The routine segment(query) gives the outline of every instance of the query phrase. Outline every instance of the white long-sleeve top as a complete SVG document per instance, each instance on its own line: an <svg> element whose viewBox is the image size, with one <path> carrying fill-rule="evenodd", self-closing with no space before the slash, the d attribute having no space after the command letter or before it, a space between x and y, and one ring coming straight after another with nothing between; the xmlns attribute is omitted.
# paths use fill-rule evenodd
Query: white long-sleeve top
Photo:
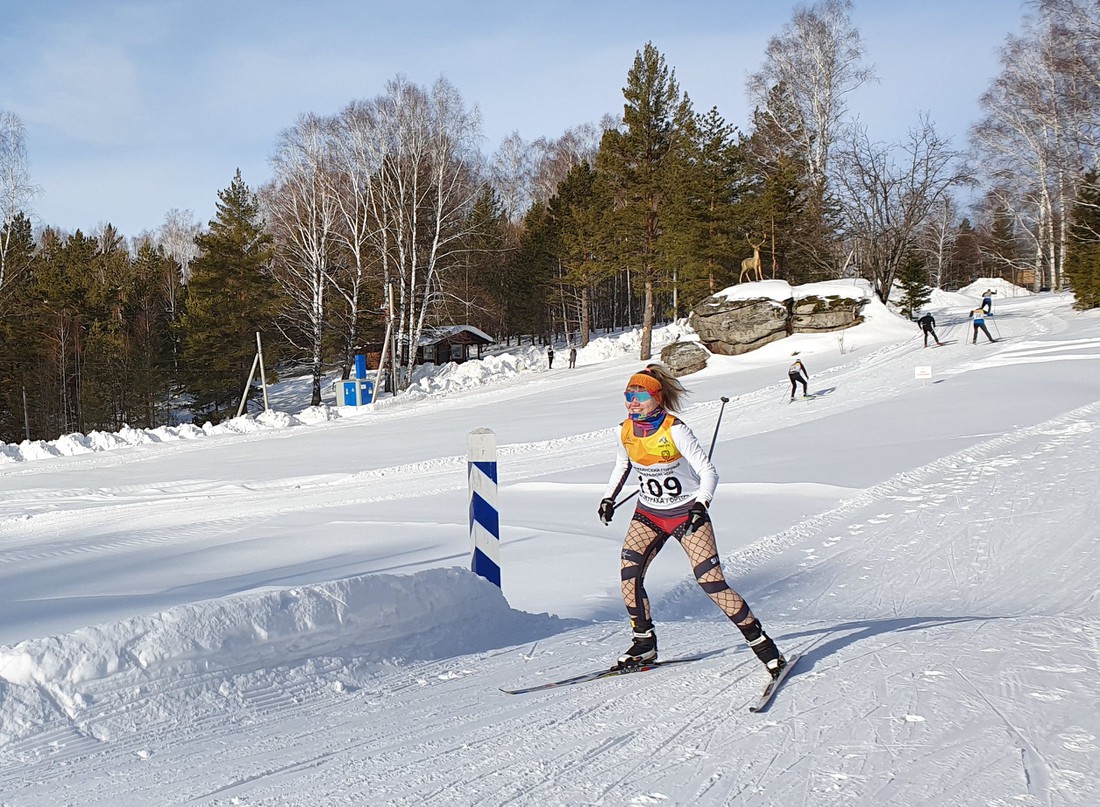
<svg viewBox="0 0 1100 807"><path fill-rule="evenodd" d="M634 435L634 423L629 420L623 422L617 446L616 461L604 494L604 498L617 498L632 470L637 472L640 501L646 508L659 511L673 510L698 501L708 505L714 495L718 481L717 471L691 429L670 413L655 432L643 438Z"/></svg>

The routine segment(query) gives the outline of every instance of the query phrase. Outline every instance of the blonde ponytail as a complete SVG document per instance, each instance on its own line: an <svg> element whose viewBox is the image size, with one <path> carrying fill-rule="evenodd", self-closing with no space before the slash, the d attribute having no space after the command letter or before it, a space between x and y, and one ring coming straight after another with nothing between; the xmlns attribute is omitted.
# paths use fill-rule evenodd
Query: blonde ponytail
<svg viewBox="0 0 1100 807"><path fill-rule="evenodd" d="M646 366L644 372L650 374L660 382L662 389L662 399L664 407L668 410L680 413L682 406L686 404L686 397L691 394L679 381L668 367L659 363L653 363Z"/></svg>

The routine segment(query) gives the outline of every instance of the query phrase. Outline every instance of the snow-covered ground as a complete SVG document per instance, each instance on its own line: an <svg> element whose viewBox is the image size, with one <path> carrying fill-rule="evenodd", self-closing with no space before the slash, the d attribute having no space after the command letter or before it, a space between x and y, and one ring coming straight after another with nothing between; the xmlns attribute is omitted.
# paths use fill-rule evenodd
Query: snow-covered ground
<svg viewBox="0 0 1100 807"><path fill-rule="evenodd" d="M967 315L991 280L957 293L936 293L930 306L944 347L923 349L919 329L872 302L868 322L839 335L797 335L742 357L719 357L684 382L695 392L683 416L708 443L726 395L714 456L722 478L713 510L726 572L783 648L805 655L770 711L754 716L745 709L766 681L762 668L695 583L678 546L666 546L647 578L664 656L712 653L688 665L523 696L498 691L608 665L629 643L618 583L618 553L628 514L603 527L595 512L612 460L625 380L638 367L636 334L600 339L580 352L577 369L549 369L534 347L420 378L415 392L357 410L328 406L301 411L309 392L290 381L272 392L278 411L209 428L71 437L50 443L0 446L0 805L761 805L1100 805L1100 559L1097 460L1100 444L1100 315L1074 313L1067 298L998 286L990 328L1000 341L970 345ZM468 571L466 434L483 426L495 431L500 448L503 593ZM795 352L808 368L814 399L787 404L786 368ZM662 343L683 335L683 326L661 330Z"/></svg>

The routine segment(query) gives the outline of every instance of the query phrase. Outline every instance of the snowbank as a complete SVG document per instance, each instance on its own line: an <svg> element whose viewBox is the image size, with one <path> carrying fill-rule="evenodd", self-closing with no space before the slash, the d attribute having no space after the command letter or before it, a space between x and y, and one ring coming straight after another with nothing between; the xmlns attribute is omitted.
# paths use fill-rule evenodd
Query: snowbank
<svg viewBox="0 0 1100 807"><path fill-rule="evenodd" d="M461 568L429 570L406 576L375 574L313 585L222 598L174 608L164 612L81 629L65 635L27 640L11 647L0 647L0 746L39 719L42 712L58 705L74 716L92 699L95 690L149 685L155 680L169 682L200 673L206 675L250 671L272 666L293 666L318 657L355 657L359 662L378 663L440 659L537 640L581 624L546 614L537 615L511 609L499 588Z"/></svg>
<svg viewBox="0 0 1100 807"><path fill-rule="evenodd" d="M769 298L780 301L814 296L823 297L847 297L868 300L873 297L870 285L867 281L856 279L848 280L826 281L792 286L784 280L768 280L736 284L718 292L714 296L729 300L740 300Z"/></svg>
<svg viewBox="0 0 1100 807"><path fill-rule="evenodd" d="M976 298L980 301L986 290L994 291L996 297L1026 297L1033 296L1034 292L1014 284L1002 278L978 278L970 284L959 289L958 294L972 298Z"/></svg>

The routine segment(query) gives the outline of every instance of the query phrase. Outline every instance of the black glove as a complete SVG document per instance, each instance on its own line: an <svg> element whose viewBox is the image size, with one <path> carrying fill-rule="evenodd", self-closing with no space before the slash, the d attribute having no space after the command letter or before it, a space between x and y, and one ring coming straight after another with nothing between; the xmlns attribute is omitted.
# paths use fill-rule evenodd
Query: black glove
<svg viewBox="0 0 1100 807"><path fill-rule="evenodd" d="M606 525L610 523L613 517L615 509L615 503L613 498L604 498L601 501L598 511L599 516L602 522Z"/></svg>
<svg viewBox="0 0 1100 807"><path fill-rule="evenodd" d="M707 505L702 502L697 501L691 506L688 524L688 533L694 532L706 524L709 520L708 510Z"/></svg>

